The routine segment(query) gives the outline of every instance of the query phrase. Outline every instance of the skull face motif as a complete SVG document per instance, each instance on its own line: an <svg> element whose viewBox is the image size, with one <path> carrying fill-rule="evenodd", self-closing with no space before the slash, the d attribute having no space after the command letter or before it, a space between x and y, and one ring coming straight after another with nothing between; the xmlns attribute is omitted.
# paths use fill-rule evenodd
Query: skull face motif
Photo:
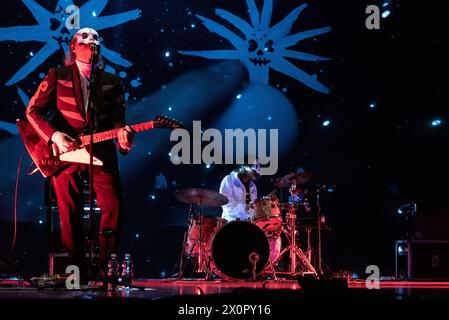
<svg viewBox="0 0 449 320"><path fill-rule="evenodd" d="M300 13L306 8L308 4L302 4L297 7L279 22L275 24L271 23L273 4L273 0L264 0L262 9L260 12L255 0L246 0L250 21L241 18L226 10L216 9L215 13L238 29L239 33L234 32L218 22L202 16L196 15L209 31L217 34L228 41L235 49L199 51L180 51L180 53L197 56L209 59L216 59L239 60L248 70L250 82L268 84L270 70L282 73L301 82L312 89L326 94L330 92L328 88L318 81L316 76L309 74L295 65L290 59L315 62L330 60L327 58L293 49L292 47L302 41L329 32L331 28L325 27L306 30L290 34L292 28Z"/></svg>
<svg viewBox="0 0 449 320"><path fill-rule="evenodd" d="M257 34L253 34L255 37L248 40L248 56L249 60L254 66L258 66L265 67L271 62L273 58L274 48L274 41L268 38L266 34L259 30Z"/></svg>
<svg viewBox="0 0 449 320"><path fill-rule="evenodd" d="M77 39L76 41L76 45L86 45L95 44L96 46L100 46L100 42L99 35L94 29L90 28L81 28L76 34Z"/></svg>

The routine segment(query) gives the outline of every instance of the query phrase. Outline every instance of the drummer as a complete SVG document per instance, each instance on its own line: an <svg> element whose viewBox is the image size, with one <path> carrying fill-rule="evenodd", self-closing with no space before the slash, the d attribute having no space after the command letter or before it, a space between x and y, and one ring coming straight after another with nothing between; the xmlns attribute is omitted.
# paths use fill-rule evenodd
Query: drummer
<svg viewBox="0 0 449 320"><path fill-rule="evenodd" d="M248 207L251 202L257 199L257 188L254 182L260 177L260 162L256 159L254 163L250 165L243 165L226 176L222 180L219 191L228 198L228 203L222 207L223 209L222 218L223 218L230 222L238 220L249 221L251 220L251 216L248 210ZM280 237L274 238L268 237L270 248L270 257L273 262L280 253L281 245L281 241Z"/></svg>
<svg viewBox="0 0 449 320"><path fill-rule="evenodd" d="M250 214L248 211L248 204L257 198L257 189L255 183L260 174L260 163L257 161L250 166L244 165L233 171L228 175L223 178L220 187L220 192L228 198L228 203L222 207L223 209L222 218L223 218L229 221L242 220L250 221Z"/></svg>

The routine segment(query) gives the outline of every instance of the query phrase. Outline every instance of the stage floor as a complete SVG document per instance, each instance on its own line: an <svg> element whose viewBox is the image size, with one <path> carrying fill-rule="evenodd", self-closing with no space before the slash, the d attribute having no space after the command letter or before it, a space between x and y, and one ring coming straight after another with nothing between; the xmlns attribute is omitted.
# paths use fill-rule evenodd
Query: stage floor
<svg viewBox="0 0 449 320"><path fill-rule="evenodd" d="M178 280L166 279L139 279L134 282L135 288L127 289L121 288L114 290L106 290L99 285L81 286L80 290L68 290L64 287L39 289L32 287L25 282L21 287L17 281L9 280L0 282L0 300L63 300L67 299L106 300L157 300L175 298L186 296L193 298L197 296L235 296L244 292L254 297L263 293L264 300L270 295L274 301L277 297L308 298L305 293L330 291L331 295L320 294L321 298L349 299L354 298L358 300L368 300L373 297L384 297L389 300L398 300L417 299L421 301L440 300L449 300L449 281L381 281L379 290L368 290L364 281L348 281L348 289L344 290L345 294L334 294L338 292L343 292L341 287L324 286L308 288L302 288L296 280L266 281L251 282L247 281L209 281L193 279Z"/></svg>

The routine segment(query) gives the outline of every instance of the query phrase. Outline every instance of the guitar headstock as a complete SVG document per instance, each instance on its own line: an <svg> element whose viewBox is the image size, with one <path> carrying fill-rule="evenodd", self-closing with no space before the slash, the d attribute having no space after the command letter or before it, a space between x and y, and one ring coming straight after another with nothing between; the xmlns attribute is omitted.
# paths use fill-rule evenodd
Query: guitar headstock
<svg viewBox="0 0 449 320"><path fill-rule="evenodd" d="M157 128L162 128L173 129L171 130L177 129L184 128L182 122L164 115L158 115L153 122L154 127Z"/></svg>

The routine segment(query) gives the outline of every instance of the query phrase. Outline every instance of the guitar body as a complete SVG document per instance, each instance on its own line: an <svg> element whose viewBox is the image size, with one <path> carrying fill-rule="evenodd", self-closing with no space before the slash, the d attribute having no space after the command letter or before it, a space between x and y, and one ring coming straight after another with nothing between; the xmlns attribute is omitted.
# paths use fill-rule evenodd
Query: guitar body
<svg viewBox="0 0 449 320"><path fill-rule="evenodd" d="M74 151L71 151L60 155L59 158L61 161L66 162L76 163L83 164L90 164L90 153L85 149L87 148L81 148ZM103 162L94 156L93 159L93 165L98 166L102 166Z"/></svg>
<svg viewBox="0 0 449 320"><path fill-rule="evenodd" d="M19 119L15 121L20 135L30 156L44 178L50 177L66 167L71 163L90 164L90 153L83 147L76 150L60 154L55 144L49 144L45 143L28 122ZM172 129L183 128L182 123L164 116L157 116L155 120L130 126L134 132L141 132L155 128L161 128ZM94 134L94 143L114 139L117 137L117 133L119 129L115 129ZM79 136L84 145L90 144L89 140L90 136ZM99 159L93 156L93 165L102 166L103 162Z"/></svg>
<svg viewBox="0 0 449 320"><path fill-rule="evenodd" d="M41 173L45 178L49 177L55 174L59 171L66 167L68 164L60 161L59 157L53 155L53 151L51 146L43 141L40 137L31 126L28 122L21 120L17 120L16 123L21 137L29 154L34 162Z"/></svg>

